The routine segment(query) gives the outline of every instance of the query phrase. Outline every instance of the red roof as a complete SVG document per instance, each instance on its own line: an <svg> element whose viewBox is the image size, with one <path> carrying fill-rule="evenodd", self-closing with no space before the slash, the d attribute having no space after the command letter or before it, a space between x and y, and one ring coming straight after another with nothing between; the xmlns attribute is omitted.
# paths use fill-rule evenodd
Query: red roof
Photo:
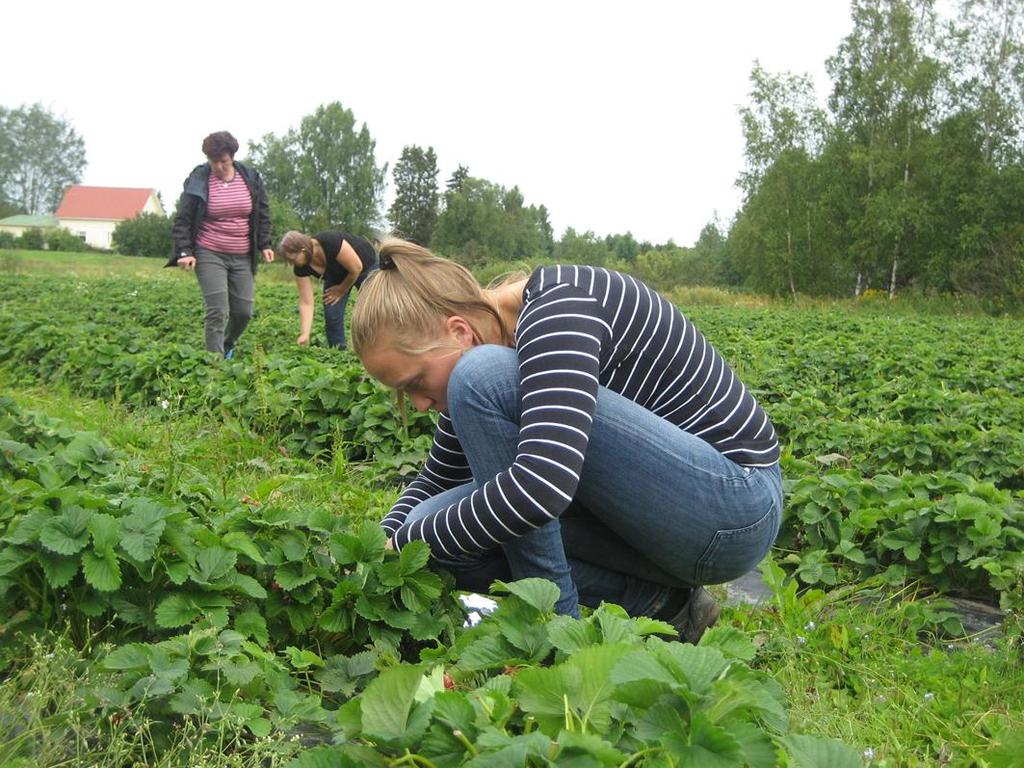
<svg viewBox="0 0 1024 768"><path fill-rule="evenodd" d="M135 217L142 211L150 196L155 194L155 190L150 188L120 188L73 185L66 190L62 201L55 215L60 218L122 220Z"/></svg>

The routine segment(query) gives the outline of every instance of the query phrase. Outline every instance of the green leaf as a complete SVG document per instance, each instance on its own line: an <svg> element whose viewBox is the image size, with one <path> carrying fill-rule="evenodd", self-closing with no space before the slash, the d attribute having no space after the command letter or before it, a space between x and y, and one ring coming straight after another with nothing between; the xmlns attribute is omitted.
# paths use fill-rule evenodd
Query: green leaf
<svg viewBox="0 0 1024 768"><path fill-rule="evenodd" d="M584 648L601 643L597 629L589 622L580 621L568 616L558 615L549 621L547 627L548 638L552 645L564 654L572 654Z"/></svg>
<svg viewBox="0 0 1024 768"><path fill-rule="evenodd" d="M120 587L122 579L118 558L111 548L101 552L87 551L82 555L82 564L83 572L87 582L99 591L108 592L116 590Z"/></svg>
<svg viewBox="0 0 1024 768"><path fill-rule="evenodd" d="M721 651L715 648L676 643L666 643L660 647L658 656L664 665L679 679L688 681L690 689L701 696L708 690L713 680L719 676L728 665Z"/></svg>
<svg viewBox="0 0 1024 768"><path fill-rule="evenodd" d="M174 594L163 599L157 607L156 612L156 620L159 627L166 628L174 628L190 624L200 616L202 612L191 599L184 595Z"/></svg>
<svg viewBox="0 0 1024 768"><path fill-rule="evenodd" d="M322 745L305 751L296 759L286 764L283 768L384 768L391 763L376 751L364 746L355 744L347 744L339 746L332 746Z"/></svg>
<svg viewBox="0 0 1024 768"><path fill-rule="evenodd" d="M470 671L474 671L502 667L515 660L516 656L515 652L503 637L496 635L489 635L474 640L463 650L459 657L459 666Z"/></svg>
<svg viewBox="0 0 1024 768"><path fill-rule="evenodd" d="M789 759L788 765L792 768L818 768L823 765L832 768L862 768L863 764L861 757L852 747L833 739L813 736L793 734L780 738Z"/></svg>
<svg viewBox="0 0 1024 768"><path fill-rule="evenodd" d="M146 561L152 558L166 524L166 511L158 505L147 500L133 500L132 512L120 520L123 534L120 544L126 553L137 561Z"/></svg>
<svg viewBox="0 0 1024 768"><path fill-rule="evenodd" d="M266 645L269 641L269 635L266 620L258 610L254 609L250 609L235 616L234 623L234 627L236 631L245 636L254 638L261 645Z"/></svg>
<svg viewBox="0 0 1024 768"><path fill-rule="evenodd" d="M0 576L5 576L15 571L33 559L33 551L11 546L4 546L0 551Z"/></svg>
<svg viewBox="0 0 1024 768"><path fill-rule="evenodd" d="M368 685L361 697L362 731L371 739L389 742L397 742L410 736L410 720L415 702L415 695L423 676L423 670L420 666L403 664L384 671Z"/></svg>
<svg viewBox="0 0 1024 768"><path fill-rule="evenodd" d="M329 537L328 543L328 547L332 555L340 566L345 566L354 564L359 562L362 548L358 538L351 534L343 532L336 532Z"/></svg>
<svg viewBox="0 0 1024 768"><path fill-rule="evenodd" d="M774 768L778 763L778 750L769 735L761 728L752 723L735 720L730 720L728 727L730 734L737 740L744 758L749 768Z"/></svg>
<svg viewBox="0 0 1024 768"><path fill-rule="evenodd" d="M196 558L196 567L191 574L194 581L203 584L208 584L216 582L224 577L234 568L237 558L237 552L218 546L213 546L201 551Z"/></svg>
<svg viewBox="0 0 1024 768"><path fill-rule="evenodd" d="M229 582L237 589L248 596L258 599L264 599L268 596L265 588L254 578L246 574L236 573L231 576Z"/></svg>
<svg viewBox="0 0 1024 768"><path fill-rule="evenodd" d="M507 592L514 595L543 614L551 614L560 595L558 587L549 580L537 578L528 578L510 583L495 581L491 588L491 592Z"/></svg>
<svg viewBox="0 0 1024 768"><path fill-rule="evenodd" d="M255 736L259 738L265 738L271 734L271 722L265 718L253 718L244 721L245 727Z"/></svg>
<svg viewBox="0 0 1024 768"><path fill-rule="evenodd" d="M748 636L734 627L720 626L707 630L701 640L700 647L717 648L727 658L738 659L747 662L753 660L756 654L756 649Z"/></svg>
<svg viewBox="0 0 1024 768"><path fill-rule="evenodd" d="M605 740L594 734L562 730L558 735L556 740L561 750L559 754L559 763L564 764L564 756L578 754L594 757L602 766L618 766L626 761L627 755L616 749Z"/></svg>
<svg viewBox="0 0 1024 768"><path fill-rule="evenodd" d="M303 563L288 563L276 569L274 576L275 580L283 590L290 591L312 582L317 578L316 572Z"/></svg>
<svg viewBox="0 0 1024 768"><path fill-rule="evenodd" d="M121 526L119 520L110 515L102 513L95 513L89 521L88 527L93 539L93 546L96 551L112 550L119 542L121 538Z"/></svg>
<svg viewBox="0 0 1024 768"><path fill-rule="evenodd" d="M399 560L402 576L410 575L427 566L430 556L430 550L429 545L422 541L415 540L408 543L399 553Z"/></svg>
<svg viewBox="0 0 1024 768"><path fill-rule="evenodd" d="M80 564L80 559L76 557L67 557L43 551L39 551L37 558L51 587L57 588L65 586L71 581L78 571Z"/></svg>
<svg viewBox="0 0 1024 768"><path fill-rule="evenodd" d="M457 691L444 691L434 695L434 702L433 717L453 730L459 730L471 740L475 739L476 732L475 719L475 710L465 694Z"/></svg>
<svg viewBox="0 0 1024 768"><path fill-rule="evenodd" d="M387 540L387 536L377 523L367 519L359 527L357 534L361 547L360 562L379 562L383 557Z"/></svg>
<svg viewBox="0 0 1024 768"><path fill-rule="evenodd" d="M251 538L247 535L241 532L229 532L222 537L222 544L226 547L245 555L258 564L265 564L265 560L258 548Z"/></svg>
<svg viewBox="0 0 1024 768"><path fill-rule="evenodd" d="M325 663L321 657L311 651L304 649L300 649L294 646L288 646L285 650L285 654L289 657L289 661L292 667L297 670L308 669L311 667L324 667Z"/></svg>
<svg viewBox="0 0 1024 768"><path fill-rule="evenodd" d="M119 647L110 653L103 659L102 664L105 668L113 670L129 670L133 669L148 670L150 661L151 647L141 643L134 643Z"/></svg>
<svg viewBox="0 0 1024 768"><path fill-rule="evenodd" d="M40 531L40 541L43 546L50 550L59 554L68 555L75 554L85 547L89 540L88 524L94 513L78 507L71 507L58 516L50 520Z"/></svg>
<svg viewBox="0 0 1024 768"><path fill-rule="evenodd" d="M678 758L682 765L702 766L700 768L743 768L744 763L743 754L739 743L734 736L722 727L710 723L698 712L691 721L689 736L680 730L673 730L663 735L661 740L671 755ZM832 763L819 763L818 766L827 766L833 768Z"/></svg>
<svg viewBox="0 0 1024 768"><path fill-rule="evenodd" d="M277 542L280 547L282 552L287 560L293 562L300 562L305 560L309 550L309 546L306 535L302 531L292 530L284 533L278 536Z"/></svg>

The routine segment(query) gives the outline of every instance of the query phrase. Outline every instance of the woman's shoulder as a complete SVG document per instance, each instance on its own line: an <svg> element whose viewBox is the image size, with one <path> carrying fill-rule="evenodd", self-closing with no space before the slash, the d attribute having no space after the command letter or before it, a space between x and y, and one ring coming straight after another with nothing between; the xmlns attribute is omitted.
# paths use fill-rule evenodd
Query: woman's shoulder
<svg viewBox="0 0 1024 768"><path fill-rule="evenodd" d="M602 268L588 265L556 264L539 266L530 275L526 282L525 293L526 298L536 297L557 288L573 287L591 293L620 274L616 272Z"/></svg>

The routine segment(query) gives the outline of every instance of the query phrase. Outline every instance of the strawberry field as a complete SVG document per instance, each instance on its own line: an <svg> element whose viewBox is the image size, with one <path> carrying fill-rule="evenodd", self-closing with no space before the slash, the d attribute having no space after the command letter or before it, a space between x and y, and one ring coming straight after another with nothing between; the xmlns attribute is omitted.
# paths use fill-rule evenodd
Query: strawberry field
<svg viewBox="0 0 1024 768"><path fill-rule="evenodd" d="M785 446L786 516L776 550L764 569L773 597L765 607L732 607L698 647L672 642L668 626L605 606L579 621L554 616L552 585L538 580L497 586L500 608L471 629L447 577L428 570L425 545L387 553L377 522L427 451L430 417L401 411L349 353L296 346L295 292L287 282L259 277L256 315L232 361L212 360L201 348L201 300L193 280L154 267L146 273L72 275L33 269L0 274L0 662L0 765L190 765L213 765L624 766L1008 765L1021 741L1020 617L1024 607L1024 337L1016 320L886 313L845 306L806 309L682 306L750 385L775 421ZM970 642L944 597L968 597L1005 610L1002 634L987 645Z"/></svg>

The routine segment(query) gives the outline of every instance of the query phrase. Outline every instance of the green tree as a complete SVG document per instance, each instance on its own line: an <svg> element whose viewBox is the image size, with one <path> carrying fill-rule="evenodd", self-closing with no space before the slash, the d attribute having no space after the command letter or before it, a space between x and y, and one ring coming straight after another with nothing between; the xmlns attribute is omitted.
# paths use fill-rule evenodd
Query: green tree
<svg viewBox="0 0 1024 768"><path fill-rule="evenodd" d="M815 102L813 84L807 75L769 74L756 61L751 74L751 105L740 109L747 167L738 180L747 200L742 214L746 219L742 231L748 239L749 271L758 287L776 292L784 285L796 301L798 280L806 291L808 284L807 274L813 254L812 220L816 214L813 199L813 155L821 141L825 119Z"/></svg>
<svg viewBox="0 0 1024 768"><path fill-rule="evenodd" d="M66 186L79 182L86 164L84 142L68 121L53 114L37 103L12 109L0 107L0 201L31 215L56 211Z"/></svg>
<svg viewBox="0 0 1024 768"><path fill-rule="evenodd" d="M460 164L452 174L446 184L446 193L458 193L461 189L462 185L469 177L469 171L468 167Z"/></svg>
<svg viewBox="0 0 1024 768"><path fill-rule="evenodd" d="M267 133L260 142L250 143L250 159L262 172L270 196L288 204L297 215L306 231L313 232L330 228L341 228L366 234L376 228L381 220L380 209L388 164L378 166L375 159L375 144L365 123L357 131L354 114L336 101L317 108L315 112L302 118L298 129L290 129L282 138Z"/></svg>
<svg viewBox="0 0 1024 768"><path fill-rule="evenodd" d="M269 201L271 225L271 231L276 238L291 230L302 231L304 227L303 222L288 202L280 199L273 195L269 195Z"/></svg>
<svg viewBox="0 0 1024 768"><path fill-rule="evenodd" d="M1024 124L1024 9L1019 0L961 0L956 21L944 47L950 78L949 88L950 100L959 112L970 112L976 116L982 139L982 156L985 161L1005 164L1020 161L1024 148L1022 144L1022 128Z"/></svg>
<svg viewBox="0 0 1024 768"><path fill-rule="evenodd" d="M395 189L395 198L389 210L389 220L395 233L425 246L429 245L438 216L439 198L437 180L438 171L436 156L432 146L425 150L415 145L405 146L393 170Z"/></svg>
<svg viewBox="0 0 1024 768"><path fill-rule="evenodd" d="M637 257L641 250L640 245L635 239L631 232L627 232L624 234L609 235L605 237L605 243L610 250L614 252L617 258L622 261L628 263L634 261Z"/></svg>
<svg viewBox="0 0 1024 768"><path fill-rule="evenodd" d="M508 189L483 179L466 176L445 193L445 207L438 219L432 238L432 246L441 252L458 259L469 266L476 266L489 261L533 258L551 253L551 228L545 206L525 205L524 199L517 187Z"/></svg>
<svg viewBox="0 0 1024 768"><path fill-rule="evenodd" d="M559 263L570 264L582 264L600 267L608 265L615 257L615 251L607 244L606 240L599 238L590 230L579 234L574 228L568 227L554 249L554 257Z"/></svg>
<svg viewBox="0 0 1024 768"><path fill-rule="evenodd" d="M916 180L930 124L934 122L937 87L941 71L935 55L935 17L932 0L853 0L851 7L853 30L826 64L835 84L829 101L837 122L851 142L851 149L861 193L863 215L859 218L853 257L857 264L857 294L864 286L865 277L884 276L891 298L895 295L902 262L909 278L921 262L915 263L914 238L921 231L928 217L927 200Z"/></svg>
<svg viewBox="0 0 1024 768"><path fill-rule="evenodd" d="M112 237L113 244L117 252L130 256L151 257L167 257L173 249L172 227L173 223L172 218L155 213L142 213L133 218L121 221L115 228Z"/></svg>

